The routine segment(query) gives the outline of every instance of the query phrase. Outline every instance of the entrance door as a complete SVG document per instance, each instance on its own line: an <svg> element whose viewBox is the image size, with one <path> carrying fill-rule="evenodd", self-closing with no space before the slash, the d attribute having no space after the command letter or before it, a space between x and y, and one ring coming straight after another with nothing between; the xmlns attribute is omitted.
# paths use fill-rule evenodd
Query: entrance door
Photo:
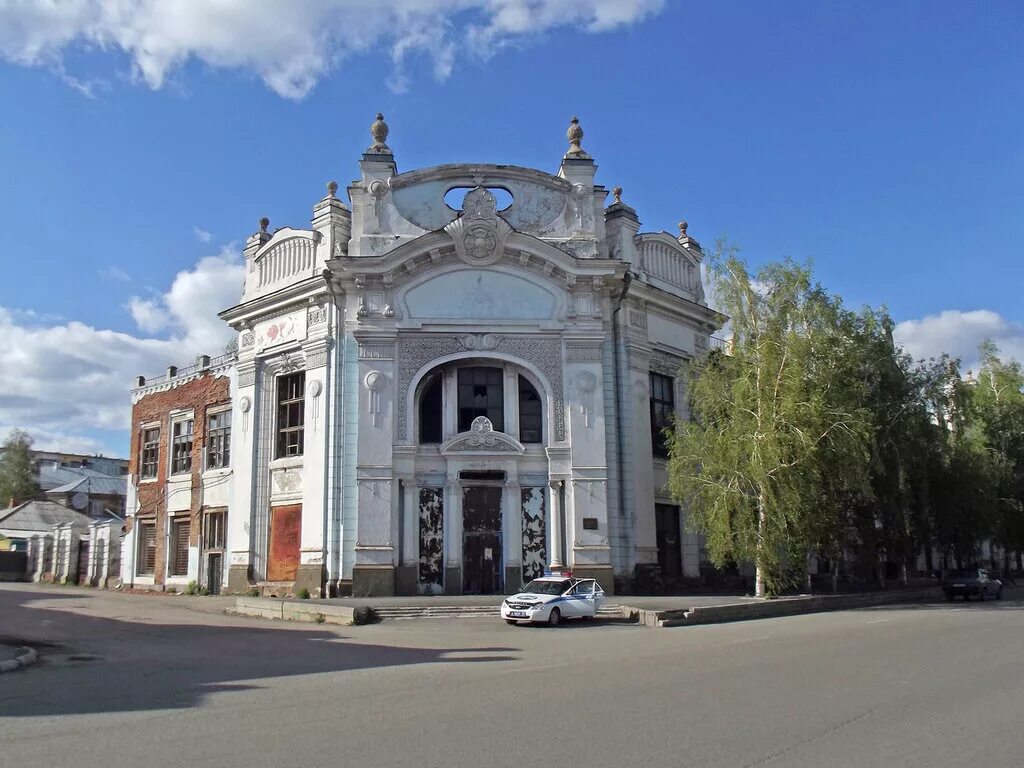
<svg viewBox="0 0 1024 768"><path fill-rule="evenodd" d="M680 532L680 521L679 508L673 505L657 504L655 508L656 518L656 536L658 552L658 559L662 578L668 581L682 579L682 566Z"/></svg>
<svg viewBox="0 0 1024 768"><path fill-rule="evenodd" d="M495 594L503 592L503 570L501 525L502 519L501 508L502 486L474 486L464 489L463 503L463 594Z"/></svg>
<svg viewBox="0 0 1024 768"><path fill-rule="evenodd" d="M211 595L216 595L220 594L222 586L222 575L223 571L222 564L222 554L218 552L209 554L207 576L208 582L207 587Z"/></svg>
<svg viewBox="0 0 1024 768"><path fill-rule="evenodd" d="M80 540L79 545L76 580L78 584L83 584L87 582L88 578L88 574L90 547L90 543L86 540Z"/></svg>
<svg viewBox="0 0 1024 768"><path fill-rule="evenodd" d="M283 582L294 581L299 561L302 505L271 507L271 516L267 580Z"/></svg>

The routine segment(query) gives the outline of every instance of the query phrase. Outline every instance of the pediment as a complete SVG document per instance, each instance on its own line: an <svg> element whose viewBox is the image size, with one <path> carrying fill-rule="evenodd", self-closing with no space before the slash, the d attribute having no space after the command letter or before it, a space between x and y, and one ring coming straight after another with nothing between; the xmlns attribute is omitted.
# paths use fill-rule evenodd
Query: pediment
<svg viewBox="0 0 1024 768"><path fill-rule="evenodd" d="M469 455L480 455L503 454L522 455L526 452L524 445L514 438L502 432L494 431L492 423L484 415L474 419L470 430L456 435L440 446L440 454L444 456L455 454L462 456Z"/></svg>

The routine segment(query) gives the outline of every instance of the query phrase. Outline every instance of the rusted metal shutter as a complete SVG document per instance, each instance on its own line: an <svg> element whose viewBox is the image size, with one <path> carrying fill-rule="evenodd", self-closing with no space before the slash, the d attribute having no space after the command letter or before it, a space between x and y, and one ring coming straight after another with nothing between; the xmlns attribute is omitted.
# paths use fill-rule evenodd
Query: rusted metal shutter
<svg viewBox="0 0 1024 768"><path fill-rule="evenodd" d="M173 566L173 575L187 575L188 571L188 560L190 529L190 521L185 521L174 522L173 535L174 539L173 544L174 551Z"/></svg>

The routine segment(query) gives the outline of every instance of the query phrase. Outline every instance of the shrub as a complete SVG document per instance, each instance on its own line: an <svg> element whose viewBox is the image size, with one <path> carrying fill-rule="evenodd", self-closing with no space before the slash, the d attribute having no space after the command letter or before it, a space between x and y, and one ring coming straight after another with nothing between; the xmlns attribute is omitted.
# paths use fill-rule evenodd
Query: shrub
<svg viewBox="0 0 1024 768"><path fill-rule="evenodd" d="M190 595L197 595L199 590L197 582L194 580L190 580L185 590L185 594Z"/></svg>
<svg viewBox="0 0 1024 768"><path fill-rule="evenodd" d="M304 600L306 599L310 599L310 593L307 588L303 588L297 593L297 597Z"/></svg>
<svg viewBox="0 0 1024 768"><path fill-rule="evenodd" d="M314 618L314 623L321 624L325 623L326 619L325 615L322 613L317 613Z"/></svg>

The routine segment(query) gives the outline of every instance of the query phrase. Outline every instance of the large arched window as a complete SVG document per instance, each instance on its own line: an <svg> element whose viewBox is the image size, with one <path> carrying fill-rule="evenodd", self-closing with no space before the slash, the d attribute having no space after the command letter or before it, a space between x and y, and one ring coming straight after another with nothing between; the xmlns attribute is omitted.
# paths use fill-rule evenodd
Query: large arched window
<svg viewBox="0 0 1024 768"><path fill-rule="evenodd" d="M423 444L438 444L442 442L443 423L442 392L443 374L436 373L427 379L422 388L419 403L419 442Z"/></svg>
<svg viewBox="0 0 1024 768"><path fill-rule="evenodd" d="M543 434L542 401L535 387L524 376L518 375L519 417L519 438L521 443L541 443Z"/></svg>
<svg viewBox="0 0 1024 768"><path fill-rule="evenodd" d="M470 431L473 420L480 416L486 416L491 422L494 430L504 432L504 392L503 385L504 373L500 367L460 367L457 378L458 410L458 432Z"/></svg>

